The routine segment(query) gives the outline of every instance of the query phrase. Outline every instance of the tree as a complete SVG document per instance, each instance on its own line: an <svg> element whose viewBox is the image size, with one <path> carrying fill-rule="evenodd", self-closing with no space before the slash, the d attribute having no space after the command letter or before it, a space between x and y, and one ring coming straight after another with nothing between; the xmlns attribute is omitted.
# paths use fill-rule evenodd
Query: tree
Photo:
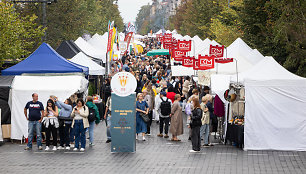
<svg viewBox="0 0 306 174"><path fill-rule="evenodd" d="M11 3L4 2L0 2L0 66L2 66L3 60L14 60L26 57L40 44L41 38L44 33L44 29L34 22L38 16L34 15L21 16L15 9Z"/></svg>
<svg viewBox="0 0 306 174"><path fill-rule="evenodd" d="M139 34L146 35L149 31L151 27L150 26L150 22L149 24L150 19L150 15L151 5L145 5L143 6L142 6L138 13L136 18L136 22L135 23L138 30Z"/></svg>

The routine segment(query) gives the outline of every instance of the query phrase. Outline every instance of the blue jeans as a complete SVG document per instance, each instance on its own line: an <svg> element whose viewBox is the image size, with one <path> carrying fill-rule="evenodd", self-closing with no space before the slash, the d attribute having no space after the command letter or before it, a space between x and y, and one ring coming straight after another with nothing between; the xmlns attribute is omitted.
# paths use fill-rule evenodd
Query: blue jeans
<svg viewBox="0 0 306 174"><path fill-rule="evenodd" d="M27 146L30 148L32 148L32 144L34 133L34 129L35 129L37 137L37 147L42 146L41 130L41 123L38 121L28 121L28 142Z"/></svg>
<svg viewBox="0 0 306 174"><path fill-rule="evenodd" d="M208 144L209 132L210 134L209 128L209 124L205 124L201 126L200 131L201 139L203 136L204 133L204 144Z"/></svg>
<svg viewBox="0 0 306 174"><path fill-rule="evenodd" d="M75 120L74 124L75 138L75 148L79 148L79 144L81 141L81 148L85 148L86 143L85 130L83 123L83 120Z"/></svg>
<svg viewBox="0 0 306 174"><path fill-rule="evenodd" d="M89 127L89 137L90 143L93 143L94 137L94 130L95 122L93 121L94 122L90 122Z"/></svg>
<svg viewBox="0 0 306 174"><path fill-rule="evenodd" d="M71 127L70 132L70 137L69 135L70 139L70 142L74 142L75 141L75 137L74 128ZM70 125L71 125L71 124L70 123Z"/></svg>
<svg viewBox="0 0 306 174"><path fill-rule="evenodd" d="M107 116L107 140L111 140L111 133L110 129L111 123L111 117L109 116Z"/></svg>

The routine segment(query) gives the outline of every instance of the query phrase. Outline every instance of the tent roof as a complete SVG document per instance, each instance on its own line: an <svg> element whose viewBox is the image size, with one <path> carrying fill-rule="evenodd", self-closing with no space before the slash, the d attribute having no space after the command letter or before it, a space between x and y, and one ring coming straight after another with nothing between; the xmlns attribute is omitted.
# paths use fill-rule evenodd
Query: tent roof
<svg viewBox="0 0 306 174"><path fill-rule="evenodd" d="M99 65L92 60L87 56L83 53L81 52L79 53L70 60L71 61L78 64L85 66L89 68L89 75L104 75L105 73L105 68Z"/></svg>
<svg viewBox="0 0 306 174"><path fill-rule="evenodd" d="M266 80L293 80L306 79L301 77L300 77L290 72L283 67L277 62L275 60L273 57L269 57L267 56L249 70L242 73L239 73L238 76L239 81L238 82L244 83L245 80L263 81ZM236 76L232 74L231 79L232 82L236 82L237 80Z"/></svg>
<svg viewBox="0 0 306 174"><path fill-rule="evenodd" d="M63 41L56 50L56 52L60 54L62 56L67 59L71 59L73 57L78 53L81 51L75 44L73 41L69 40L67 41Z"/></svg>
<svg viewBox="0 0 306 174"><path fill-rule="evenodd" d="M106 62L106 52L102 51L104 50L97 49L87 42L81 37L79 37L75 42L76 45L87 55L93 58L99 59L103 61L104 62ZM106 45L105 46L106 48Z"/></svg>
<svg viewBox="0 0 306 174"><path fill-rule="evenodd" d="M88 68L74 63L67 60L61 56L49 45L45 43L42 43L29 57L17 64L13 66L2 71L2 75L20 75L24 73L62 73L81 72L88 73Z"/></svg>
<svg viewBox="0 0 306 174"><path fill-rule="evenodd" d="M0 87L10 87L15 76L0 76Z"/></svg>
<svg viewBox="0 0 306 174"><path fill-rule="evenodd" d="M163 55L170 55L169 52L169 50L167 49L156 49L158 50L153 50L148 52L147 55L148 56Z"/></svg>

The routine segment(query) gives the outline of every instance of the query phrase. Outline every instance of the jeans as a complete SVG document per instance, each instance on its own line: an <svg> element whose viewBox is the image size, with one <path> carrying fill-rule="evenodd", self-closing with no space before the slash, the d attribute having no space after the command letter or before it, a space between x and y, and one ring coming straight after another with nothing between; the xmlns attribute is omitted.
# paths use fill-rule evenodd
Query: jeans
<svg viewBox="0 0 306 174"><path fill-rule="evenodd" d="M74 142L75 141L75 137L74 128L71 127L71 123L70 125L70 142Z"/></svg>
<svg viewBox="0 0 306 174"><path fill-rule="evenodd" d="M201 126L200 131L200 135L202 139L204 133L204 144L208 144L209 133L210 133L209 129L210 125L209 124L205 124Z"/></svg>
<svg viewBox="0 0 306 174"><path fill-rule="evenodd" d="M64 125L59 128L60 142L60 146L62 146L63 147L65 143L66 147L68 147L70 146L70 134L72 127L71 129L71 124L67 124L65 123ZM73 141L72 139L71 143Z"/></svg>
<svg viewBox="0 0 306 174"><path fill-rule="evenodd" d="M48 128L46 128L46 146L49 146L50 144L50 140L51 134L52 132L52 139L53 137L52 145L56 147L57 145L57 128L54 127L56 126L49 124Z"/></svg>
<svg viewBox="0 0 306 174"><path fill-rule="evenodd" d="M200 133L200 126L196 126L191 129L192 131L191 139L192 145L192 149L196 151L200 151L201 142Z"/></svg>
<svg viewBox="0 0 306 174"><path fill-rule="evenodd" d="M75 148L79 149L79 144L81 141L81 148L85 148L86 143L85 130L83 123L83 120L75 120L74 124L75 138Z"/></svg>
<svg viewBox="0 0 306 174"><path fill-rule="evenodd" d="M147 124L147 133L150 134L150 127L152 123L152 121L153 111L149 111L148 114L148 115L150 119L150 120Z"/></svg>
<svg viewBox="0 0 306 174"><path fill-rule="evenodd" d="M169 126L170 117L165 117L167 118L160 117L160 134L163 134L163 128L165 123L165 134L168 134Z"/></svg>
<svg viewBox="0 0 306 174"><path fill-rule="evenodd" d="M41 130L41 123L38 121L28 121L28 142L27 146L30 148L32 148L32 144L34 133L34 129L35 129L37 137L37 147L42 146Z"/></svg>
<svg viewBox="0 0 306 174"><path fill-rule="evenodd" d="M109 116L107 116L107 140L111 140L111 133L110 129L111 123L111 117Z"/></svg>
<svg viewBox="0 0 306 174"><path fill-rule="evenodd" d="M94 139L94 130L95 122L94 121L89 123L90 124L89 129L89 137L90 143L93 143Z"/></svg>

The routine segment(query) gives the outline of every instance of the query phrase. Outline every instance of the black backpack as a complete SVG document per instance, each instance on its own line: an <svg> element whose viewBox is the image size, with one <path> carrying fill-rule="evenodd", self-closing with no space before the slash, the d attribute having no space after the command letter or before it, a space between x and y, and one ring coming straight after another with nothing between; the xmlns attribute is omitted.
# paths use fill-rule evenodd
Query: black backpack
<svg viewBox="0 0 306 174"><path fill-rule="evenodd" d="M96 116L95 109L91 108L89 108L89 112L88 119L89 122L92 122L96 120Z"/></svg>
<svg viewBox="0 0 306 174"><path fill-rule="evenodd" d="M160 106L161 112L161 113L163 116L167 116L170 115L171 111L171 104L169 100L168 102L168 97L166 101L165 101L161 98L162 101Z"/></svg>

